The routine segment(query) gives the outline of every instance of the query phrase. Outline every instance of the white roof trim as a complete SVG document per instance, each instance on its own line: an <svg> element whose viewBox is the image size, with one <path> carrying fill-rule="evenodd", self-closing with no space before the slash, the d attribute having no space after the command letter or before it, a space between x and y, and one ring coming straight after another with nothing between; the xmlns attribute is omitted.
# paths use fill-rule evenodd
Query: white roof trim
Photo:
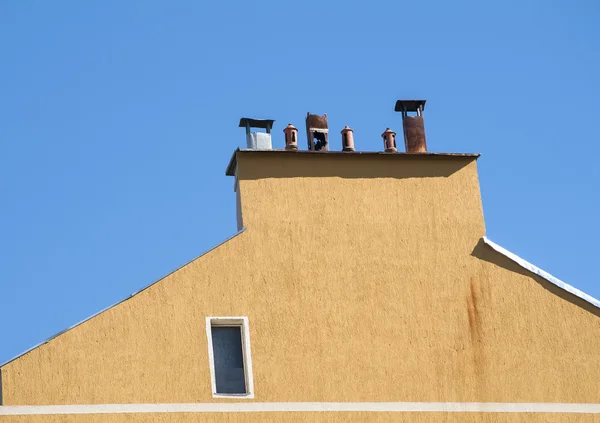
<svg viewBox="0 0 600 423"><path fill-rule="evenodd" d="M578 297L600 309L600 301L576 288L564 282L541 269L493 242L484 236L483 241L496 251L507 257L527 270L545 279L560 288Z"/></svg>

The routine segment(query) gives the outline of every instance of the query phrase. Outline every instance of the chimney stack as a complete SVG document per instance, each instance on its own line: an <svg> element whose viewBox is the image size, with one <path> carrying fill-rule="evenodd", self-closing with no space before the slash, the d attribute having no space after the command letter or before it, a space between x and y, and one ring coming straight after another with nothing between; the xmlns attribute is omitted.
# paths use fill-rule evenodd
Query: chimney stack
<svg viewBox="0 0 600 423"><path fill-rule="evenodd" d="M307 113L306 121L306 125L308 145L308 149L311 151L329 151L328 142L328 126L327 115L325 114L321 116Z"/></svg>
<svg viewBox="0 0 600 423"><path fill-rule="evenodd" d="M286 145L284 149L294 151L298 150L298 142L297 144L298 136L298 132L296 128L290 123L283 131L285 135L285 143Z"/></svg>
<svg viewBox="0 0 600 423"><path fill-rule="evenodd" d="M246 118L241 118L239 125L239 127L246 127L246 132L247 148L252 149L272 149L271 131L274 121L275 120L266 120ZM262 128L266 130L266 133L260 132L251 132L250 128Z"/></svg>
<svg viewBox="0 0 600 423"><path fill-rule="evenodd" d="M341 131L342 137L342 151L355 151L353 134L353 130L351 129L347 126L345 126L345 128Z"/></svg>
<svg viewBox="0 0 600 423"><path fill-rule="evenodd" d="M426 100L398 100L395 105L395 111L402 113L403 128L406 151L408 153L420 153L427 152L426 140L424 126L424 122L422 114L425 106ZM415 112L417 116L409 116L408 112Z"/></svg>

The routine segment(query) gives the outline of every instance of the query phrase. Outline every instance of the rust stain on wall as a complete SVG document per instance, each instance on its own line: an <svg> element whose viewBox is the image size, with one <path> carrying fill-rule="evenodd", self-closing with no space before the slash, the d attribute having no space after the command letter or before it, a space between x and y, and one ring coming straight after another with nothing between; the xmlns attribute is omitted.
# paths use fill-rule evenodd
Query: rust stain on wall
<svg viewBox="0 0 600 423"><path fill-rule="evenodd" d="M469 291L467 297L467 310L471 343L473 368L475 376L475 383L477 387L477 395L485 396L487 389L487 385L485 367L483 327L481 312L481 292L479 283L471 276L469 283Z"/></svg>
<svg viewBox="0 0 600 423"><path fill-rule="evenodd" d="M469 284L469 294L467 297L467 309L470 332L471 340L473 344L480 342L481 338L481 321L479 309L479 301L478 284L472 277Z"/></svg>

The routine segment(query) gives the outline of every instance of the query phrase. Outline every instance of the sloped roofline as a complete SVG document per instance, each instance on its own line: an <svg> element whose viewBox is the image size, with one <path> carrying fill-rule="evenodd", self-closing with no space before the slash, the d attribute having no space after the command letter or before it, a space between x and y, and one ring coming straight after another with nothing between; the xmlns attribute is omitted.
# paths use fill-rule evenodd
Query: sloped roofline
<svg viewBox="0 0 600 423"><path fill-rule="evenodd" d="M600 309L600 300L597 299L570 285L557 278L527 261L490 240L484 236L483 239L484 243L488 245L497 252L505 256L525 269L539 276L558 287L587 302Z"/></svg>
<svg viewBox="0 0 600 423"><path fill-rule="evenodd" d="M59 332L19 354L0 364L0 368L19 358L45 344L72 329L116 306L130 299L136 295L147 289L196 260L216 249L244 232L246 228L243 228L233 235L196 257L181 266L164 276L139 290L131 294L126 298L115 303L84 319L73 325Z"/></svg>
<svg viewBox="0 0 600 423"><path fill-rule="evenodd" d="M562 289L600 309L600 300L595 298L557 278L522 258L495 243L484 236L483 241L494 250L508 258L519 265L523 268L541 277L556 286ZM37 344L23 352L0 364L0 368L41 346L49 342L55 338L93 318L114 307L126 301L164 279L166 277L219 247L244 232L246 228L242 228L241 230L227 239L181 266L158 280L133 293L126 298L116 303L111 305L79 322L59 332L42 342Z"/></svg>

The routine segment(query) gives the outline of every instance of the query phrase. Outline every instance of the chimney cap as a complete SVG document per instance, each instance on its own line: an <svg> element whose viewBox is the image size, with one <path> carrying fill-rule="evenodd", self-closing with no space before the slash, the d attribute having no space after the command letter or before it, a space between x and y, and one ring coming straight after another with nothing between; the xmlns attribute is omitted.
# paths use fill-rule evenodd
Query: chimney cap
<svg viewBox="0 0 600 423"><path fill-rule="evenodd" d="M398 112L402 112L404 109L408 112L417 112L418 109L421 108L421 111L424 110L426 100L397 100L394 111Z"/></svg>
<svg viewBox="0 0 600 423"><path fill-rule="evenodd" d="M341 132L341 134L344 134L348 132L353 132L353 131L350 127L346 125Z"/></svg>
<svg viewBox="0 0 600 423"><path fill-rule="evenodd" d="M249 127L256 128L271 129L273 125L274 121L274 120L263 119L241 118L240 120L239 127Z"/></svg>
<svg viewBox="0 0 600 423"><path fill-rule="evenodd" d="M316 129L328 129L328 125L327 114L325 113L322 115L318 115L308 112L306 120L307 128Z"/></svg>

